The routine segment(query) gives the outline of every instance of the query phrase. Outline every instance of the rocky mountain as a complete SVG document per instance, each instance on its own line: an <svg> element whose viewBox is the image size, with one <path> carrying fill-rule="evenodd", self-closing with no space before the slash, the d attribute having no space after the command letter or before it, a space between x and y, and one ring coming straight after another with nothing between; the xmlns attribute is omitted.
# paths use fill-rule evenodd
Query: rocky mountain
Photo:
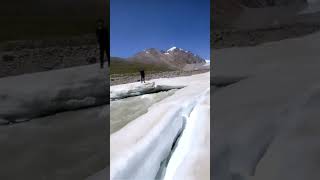
<svg viewBox="0 0 320 180"><path fill-rule="evenodd" d="M129 61L135 61L144 63L161 64L177 69L182 69L186 66L191 64L195 64L202 65L206 63L205 59L201 58L200 56L196 55L189 51L184 50L180 48L174 47L173 47L165 51L153 48L147 49L143 51L138 53L132 57L128 58Z"/></svg>

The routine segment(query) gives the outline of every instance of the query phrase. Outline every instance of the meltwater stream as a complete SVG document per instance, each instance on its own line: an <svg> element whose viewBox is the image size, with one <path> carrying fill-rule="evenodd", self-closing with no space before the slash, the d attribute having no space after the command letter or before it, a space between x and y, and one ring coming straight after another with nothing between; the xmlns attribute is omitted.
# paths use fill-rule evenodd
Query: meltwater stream
<svg viewBox="0 0 320 180"><path fill-rule="evenodd" d="M149 107L154 104L174 94L174 93L178 90L174 89L173 90L165 91L160 92L151 94L146 94L139 96L131 97L114 101L111 101L110 108L110 134L111 134L119 130L131 121L146 113L147 113Z"/></svg>

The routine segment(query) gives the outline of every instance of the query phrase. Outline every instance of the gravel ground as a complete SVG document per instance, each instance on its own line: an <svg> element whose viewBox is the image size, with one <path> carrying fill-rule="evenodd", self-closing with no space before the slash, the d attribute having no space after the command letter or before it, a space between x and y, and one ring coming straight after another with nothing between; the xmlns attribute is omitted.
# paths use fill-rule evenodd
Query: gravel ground
<svg viewBox="0 0 320 180"><path fill-rule="evenodd" d="M252 46L256 46L263 43L282 40L292 38L304 36L309 34L314 33L320 30L320 12L314 13L296 14L298 13L297 9L293 8L289 8L282 9L280 7L276 8L265 8L251 9L241 13L241 17L240 14L237 21L237 25L232 25L235 27L223 28L215 28L211 29L211 49L218 49L234 47ZM275 20L279 20L279 24L271 24ZM248 23L248 19L250 20Z"/></svg>
<svg viewBox="0 0 320 180"><path fill-rule="evenodd" d="M159 72L146 72L146 81L148 81L153 79L166 78L170 78L182 76L189 76L191 75L204 73L210 71L208 70L196 70L194 71L177 71ZM140 81L140 75L139 73L136 73L132 74L112 74L110 80L110 86L122 84L131 83L135 82Z"/></svg>
<svg viewBox="0 0 320 180"><path fill-rule="evenodd" d="M268 28L248 31L244 30L234 31L235 30L226 31L228 30L222 31L216 31L212 33L211 47L214 49L218 49L234 47L252 46L256 46L260 44L272 41L278 41L290 38L300 37L309 34L314 33L320 30L320 24L312 24L314 25L306 24L297 24L293 25L289 25L283 26L276 28Z"/></svg>

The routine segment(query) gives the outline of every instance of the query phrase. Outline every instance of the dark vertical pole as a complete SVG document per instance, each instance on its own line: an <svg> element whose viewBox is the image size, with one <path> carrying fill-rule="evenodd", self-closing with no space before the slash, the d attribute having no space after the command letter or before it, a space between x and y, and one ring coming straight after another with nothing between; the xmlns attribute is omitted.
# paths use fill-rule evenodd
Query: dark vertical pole
<svg viewBox="0 0 320 180"><path fill-rule="evenodd" d="M108 39L107 46L107 55L108 65L110 68L110 59L111 61L110 54L110 0L107 0L107 7L106 12L107 12L106 16L106 20L107 36L107 41Z"/></svg>
<svg viewBox="0 0 320 180"><path fill-rule="evenodd" d="M107 41L106 43L107 47L106 54L107 58L108 68L106 68L108 72L107 77L107 89L106 93L108 93L108 105L109 105L107 109L109 116L107 120L106 118L106 125L107 123L106 129L107 135L106 133L107 149L107 159L106 176L107 174L106 180L110 179L109 175L110 173L110 113L111 115L110 108L110 0L105 0L106 4L105 15L106 21L107 37Z"/></svg>

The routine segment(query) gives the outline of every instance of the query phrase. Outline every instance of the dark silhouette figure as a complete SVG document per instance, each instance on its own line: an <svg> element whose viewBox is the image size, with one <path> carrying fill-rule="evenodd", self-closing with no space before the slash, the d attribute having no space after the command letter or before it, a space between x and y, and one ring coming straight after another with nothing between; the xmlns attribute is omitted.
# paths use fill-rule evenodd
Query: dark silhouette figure
<svg viewBox="0 0 320 180"><path fill-rule="evenodd" d="M144 82L145 84L145 71L144 70L140 70L141 81L140 79L141 83L143 83Z"/></svg>
<svg viewBox="0 0 320 180"><path fill-rule="evenodd" d="M99 20L98 19L97 24L96 34L99 46L100 52L100 67L103 68L104 66L104 62L105 56L107 57L108 65L109 67L110 65L110 57L108 53L109 47L109 38L107 29L104 25L104 21L103 20Z"/></svg>

